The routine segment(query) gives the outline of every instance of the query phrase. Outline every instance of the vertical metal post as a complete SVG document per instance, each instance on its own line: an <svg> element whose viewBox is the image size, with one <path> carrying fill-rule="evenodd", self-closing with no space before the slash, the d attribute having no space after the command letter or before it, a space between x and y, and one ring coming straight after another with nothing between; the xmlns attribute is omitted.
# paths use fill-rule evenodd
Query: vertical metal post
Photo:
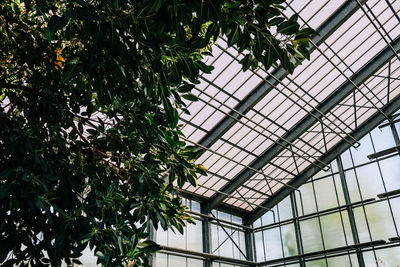
<svg viewBox="0 0 400 267"><path fill-rule="evenodd" d="M211 228L210 219L207 217L203 217L202 226L202 240L203 252L206 253L211 253L211 242L210 244L211 236ZM204 211L206 211L209 209L203 204L201 204L201 213L205 215L209 215L209 213ZM210 259L205 259L204 262L204 267L211 267L212 263Z"/></svg>
<svg viewBox="0 0 400 267"><path fill-rule="evenodd" d="M400 146L400 141L399 134L396 129L395 124L392 122L390 122L390 126L393 136L395 140L395 144L398 146Z"/></svg>
<svg viewBox="0 0 400 267"><path fill-rule="evenodd" d="M149 235L148 238L149 240L156 241L155 238L154 228L151 222L148 222L147 226L147 230ZM150 267L155 266L155 257L152 255L150 255L149 258L149 263Z"/></svg>
<svg viewBox="0 0 400 267"><path fill-rule="evenodd" d="M361 242L360 241L356 225L353 209L351 206L351 201L349 192L343 169L342 161L341 160L340 156L336 158L338 167L339 171L339 174L342 185L345 202L348 208L347 208L351 230L352 232L353 240L355 244L359 244ZM358 262L360 267L365 267L365 264L361 250L357 247L356 251Z"/></svg>
<svg viewBox="0 0 400 267"><path fill-rule="evenodd" d="M253 237L253 230L247 229L245 229L245 243L247 260L250 261L254 261L255 257L255 249ZM250 226L252 225L246 224L244 225L246 226Z"/></svg>
<svg viewBox="0 0 400 267"><path fill-rule="evenodd" d="M298 213L296 200L295 191L290 194L290 196L291 204L293 217L294 219L294 224L296 240L297 246L298 254L304 254L303 246L302 244L301 231L299 221L297 218L298 218ZM300 260L300 267L305 267L305 262L303 257L301 257Z"/></svg>

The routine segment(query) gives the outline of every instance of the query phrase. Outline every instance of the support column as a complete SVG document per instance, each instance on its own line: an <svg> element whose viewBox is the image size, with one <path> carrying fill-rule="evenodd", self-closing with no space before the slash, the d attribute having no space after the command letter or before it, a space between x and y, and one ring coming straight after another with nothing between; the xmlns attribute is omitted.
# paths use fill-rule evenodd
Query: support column
<svg viewBox="0 0 400 267"><path fill-rule="evenodd" d="M245 229L245 243L247 260L250 261L255 261L255 245L253 235L253 230L247 229ZM251 227L251 225L247 225L247 224L245 225ZM252 267L254 266L255 267L255 265L252 265Z"/></svg>
<svg viewBox="0 0 400 267"><path fill-rule="evenodd" d="M337 159L337 163L339 171L340 178L343 190L346 205L347 205L348 216L353 238L354 244L360 244L360 241L359 236L357 230L355 219L352 206L351 205L351 201L344 172L341 158L338 155ZM365 267L365 263L360 248L357 248L356 251L358 262L360 267Z"/></svg>
<svg viewBox="0 0 400 267"><path fill-rule="evenodd" d="M211 254L211 229L210 218L206 217L203 217L202 226L202 240L203 252L206 253ZM201 204L201 213L208 216L211 215L207 212L204 212L209 209L203 204ZM212 265L212 261L208 258L204 260L204 267L211 267Z"/></svg>
<svg viewBox="0 0 400 267"><path fill-rule="evenodd" d="M295 191L290 194L290 196L291 204L293 217L294 219L294 224L296 240L297 246L298 254L304 254L303 246L302 244L301 231L299 221L297 218L298 218L298 213L297 204L296 200ZM300 267L305 267L305 262L303 257L301 257L300 260Z"/></svg>

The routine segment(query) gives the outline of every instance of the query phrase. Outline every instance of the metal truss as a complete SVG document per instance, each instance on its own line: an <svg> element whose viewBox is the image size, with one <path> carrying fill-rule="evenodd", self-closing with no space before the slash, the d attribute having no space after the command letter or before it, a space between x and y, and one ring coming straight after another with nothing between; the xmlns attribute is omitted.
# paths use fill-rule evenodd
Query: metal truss
<svg viewBox="0 0 400 267"><path fill-rule="evenodd" d="M376 113L364 123L356 130L351 134L355 137L359 139L368 133L373 129L379 125L386 118L380 113ZM297 188L305 182L316 173L320 170L314 167L315 166L310 166L298 176L294 179L289 182L290 186ZM270 209L277 204L292 192L288 187L284 187L261 205L262 206L268 209ZM345 142L342 141L335 146L327 153L320 158L327 162L333 161L336 157L349 148L349 145ZM382 109L385 114L392 114L400 108L400 95ZM247 216L248 222L253 222L265 213L265 209L257 209L249 216ZM390 49L386 48L383 52L391 53ZM400 44L399 39L397 39L397 50ZM369 62L372 63L373 61Z"/></svg>
<svg viewBox="0 0 400 267"><path fill-rule="evenodd" d="M345 83L319 105L318 108L321 112L326 113L328 112L337 105L355 90L353 83L359 85L366 81L373 74L391 60L394 55L390 47L386 47L367 64L351 77L351 79ZM293 127L284 137L286 139L290 141L294 141L305 132L313 125L317 122L314 116L307 116ZM281 146L273 145L253 162L250 167L258 170L264 166L281 152L284 150ZM246 169L241 172L229 183L220 190L221 191L230 194L237 189L252 176L255 172L250 169ZM217 207L227 196L220 194L216 194L210 201L210 209ZM398 51L400 48L400 36L390 45ZM384 113L379 113L383 116L391 113ZM330 161L322 160L324 162L328 162ZM316 113L317 117L320 114ZM351 135L355 138L354 134Z"/></svg>
<svg viewBox="0 0 400 267"><path fill-rule="evenodd" d="M324 41L339 27L356 11L360 8L353 0L349 0L326 21L317 31L319 35L312 38L313 42L318 45ZM234 109L243 114L246 113L266 95L273 87L269 84L265 82L260 85L256 88L241 102ZM217 141L236 121L230 117L225 117L222 121L205 136L200 142L201 145L209 147ZM289 74L284 69L280 67L272 73L280 80L281 80ZM278 84L274 78L268 78L268 81L272 84ZM233 117L240 118L240 115L232 113ZM315 50L315 48L311 48L310 53Z"/></svg>

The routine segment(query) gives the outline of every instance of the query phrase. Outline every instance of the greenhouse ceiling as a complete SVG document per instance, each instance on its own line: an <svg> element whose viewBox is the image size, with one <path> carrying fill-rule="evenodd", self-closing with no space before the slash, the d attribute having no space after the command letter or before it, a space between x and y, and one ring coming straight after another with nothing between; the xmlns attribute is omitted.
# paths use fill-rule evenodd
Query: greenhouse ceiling
<svg viewBox="0 0 400 267"><path fill-rule="evenodd" d="M313 37L310 48L311 58L297 67L291 76L281 67L272 67L266 71L262 69L242 71L240 61L244 56L233 47L228 47L223 38L213 44L212 55L206 61L216 67L211 74L204 74L194 92L200 100L187 105L191 115L180 114L186 143L201 146L205 151L198 161L208 168L208 175L199 177L197 187L185 186L181 194L202 201L206 212L216 208L229 210L246 217L249 223L258 218L314 174L329 167L327 163L350 146L357 147L359 139L384 120L393 120L392 114L400 107L400 20L399 16L400 2L395 0L345 1L313 0L309 1L293 0L287 2L285 14L289 17L295 13L299 14L299 24L316 29L320 35Z"/></svg>

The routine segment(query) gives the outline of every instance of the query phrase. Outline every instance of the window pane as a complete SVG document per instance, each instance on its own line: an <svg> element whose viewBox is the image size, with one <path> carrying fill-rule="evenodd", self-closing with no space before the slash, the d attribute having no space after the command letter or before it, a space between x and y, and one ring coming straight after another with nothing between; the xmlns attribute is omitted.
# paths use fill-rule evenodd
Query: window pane
<svg viewBox="0 0 400 267"><path fill-rule="evenodd" d="M274 228L270 229L264 231L264 242L266 251L266 255L268 261L269 260L283 257L282 249L281 238L279 230L279 226Z"/></svg>
<svg viewBox="0 0 400 267"><path fill-rule="evenodd" d="M370 227L371 233L373 240L387 240L388 238L396 236L394 225L391 215L388 203L385 201L380 202L368 205L364 208L366 208L367 219Z"/></svg>
<svg viewBox="0 0 400 267"><path fill-rule="evenodd" d="M372 145L372 143L369 135L367 135L360 140L359 139L360 145L360 146L356 148L350 148L351 152L355 167L361 164L369 162L369 160L366 156L374 153L374 151Z"/></svg>
<svg viewBox="0 0 400 267"><path fill-rule="evenodd" d="M370 198L374 198L380 193L384 192L384 189L381 177L377 163L373 163L368 165L361 167L355 169L356 174L360 183L361 193L364 200Z"/></svg>
<svg viewBox="0 0 400 267"><path fill-rule="evenodd" d="M344 227L348 222L347 213L343 212L342 214L338 212L330 215L321 216L321 223L323 236L326 250L327 249L343 246L346 246L346 238L348 243L351 236L348 232L346 236L345 234L346 228ZM343 220L343 226L342 224L342 218Z"/></svg>
<svg viewBox="0 0 400 267"><path fill-rule="evenodd" d="M387 191L390 191L400 189L400 156L396 156L379 162L379 163L385 183Z"/></svg>
<svg viewBox="0 0 400 267"><path fill-rule="evenodd" d="M298 254L297 247L296 237L295 233L294 224L289 224L281 227L283 244L284 253L284 257L292 256Z"/></svg>
<svg viewBox="0 0 400 267"><path fill-rule="evenodd" d="M334 184L331 176L320 180L314 181L315 191L317 199L318 211L324 210L338 206L337 198Z"/></svg>
<svg viewBox="0 0 400 267"><path fill-rule="evenodd" d="M306 253L321 250L323 249L322 239L319 226L318 220L319 219L316 218L307 220L300 222L301 233L303 244L305 254Z"/></svg>
<svg viewBox="0 0 400 267"><path fill-rule="evenodd" d="M375 150L377 152L393 147L396 145L392 134L391 128L388 126L381 129L377 128L374 129L371 133Z"/></svg>

